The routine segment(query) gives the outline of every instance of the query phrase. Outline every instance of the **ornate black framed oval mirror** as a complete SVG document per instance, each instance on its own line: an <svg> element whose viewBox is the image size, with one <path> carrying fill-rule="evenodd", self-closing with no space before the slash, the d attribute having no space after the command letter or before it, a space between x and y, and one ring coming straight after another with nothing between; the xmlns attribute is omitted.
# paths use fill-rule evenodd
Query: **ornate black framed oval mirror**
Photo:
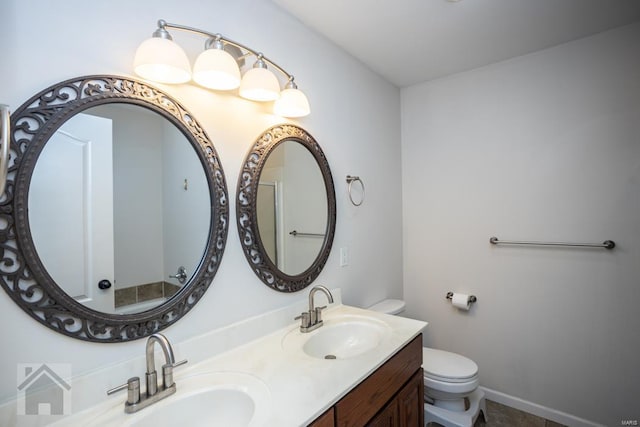
<svg viewBox="0 0 640 427"><path fill-rule="evenodd" d="M256 141L247 154L239 179L236 201L237 219L240 240L245 256L256 275L269 287L282 292L295 292L303 289L312 283L320 273L328 258L334 238L336 219L336 201L333 180L327 159L315 139L303 129L294 125L279 125L267 129Z"/></svg>
<svg viewBox="0 0 640 427"><path fill-rule="evenodd" d="M70 79L47 88L24 103L11 117L11 160L6 193L0 201L0 237L1 241L0 284L16 303L35 319L53 330L78 339L97 342L121 342L145 337L175 323L195 305L207 289L216 273L225 247L228 228L228 196L225 178L216 150L201 126L183 106L162 91L136 79L109 75L96 75Z"/></svg>

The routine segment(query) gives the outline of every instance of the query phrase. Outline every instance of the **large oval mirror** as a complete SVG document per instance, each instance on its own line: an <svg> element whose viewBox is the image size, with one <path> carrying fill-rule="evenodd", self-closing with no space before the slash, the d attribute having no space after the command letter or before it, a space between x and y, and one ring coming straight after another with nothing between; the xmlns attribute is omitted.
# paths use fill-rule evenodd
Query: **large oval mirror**
<svg viewBox="0 0 640 427"><path fill-rule="evenodd" d="M332 177L326 157L313 137L300 127L289 125L281 125L270 128L261 135L248 153L239 179L236 203L238 227L244 252L253 270L264 283L276 290L284 292L293 292L303 289L314 281L326 262L332 245L335 228L335 194Z"/></svg>
<svg viewBox="0 0 640 427"><path fill-rule="evenodd" d="M181 317L198 301L213 279L225 246L228 222L227 192L223 172L214 147L200 126L182 106L161 91L137 80L112 76L89 76L57 84L33 97L12 115L12 167L7 192L2 205L15 207L1 233L18 244L5 249L0 277L3 286L20 306L42 323L64 334L89 341L114 342L143 337L169 326Z"/></svg>

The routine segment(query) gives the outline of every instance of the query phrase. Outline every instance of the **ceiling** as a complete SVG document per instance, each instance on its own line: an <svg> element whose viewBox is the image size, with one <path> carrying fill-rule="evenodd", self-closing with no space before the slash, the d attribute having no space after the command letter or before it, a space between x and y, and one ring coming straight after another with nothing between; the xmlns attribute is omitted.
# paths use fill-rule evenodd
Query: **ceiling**
<svg viewBox="0 0 640 427"><path fill-rule="evenodd" d="M640 20L640 0L377 0L272 0L306 25L328 38L396 86L403 87L522 55Z"/></svg>

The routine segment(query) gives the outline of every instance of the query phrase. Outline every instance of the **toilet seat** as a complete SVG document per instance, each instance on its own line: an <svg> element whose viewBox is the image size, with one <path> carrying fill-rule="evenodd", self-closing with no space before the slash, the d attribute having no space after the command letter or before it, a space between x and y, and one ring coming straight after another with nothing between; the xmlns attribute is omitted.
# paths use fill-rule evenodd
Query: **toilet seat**
<svg viewBox="0 0 640 427"><path fill-rule="evenodd" d="M436 349L423 347L423 362L422 366L424 370L425 378L428 377L441 381L456 383L466 382L470 381L478 376L478 367L476 363L470 359L458 354Z"/></svg>
<svg viewBox="0 0 640 427"><path fill-rule="evenodd" d="M479 384L478 368L475 362L461 355L431 348L423 348L423 362L424 380L425 388L447 393L451 393L464 395L471 392L477 388Z"/></svg>

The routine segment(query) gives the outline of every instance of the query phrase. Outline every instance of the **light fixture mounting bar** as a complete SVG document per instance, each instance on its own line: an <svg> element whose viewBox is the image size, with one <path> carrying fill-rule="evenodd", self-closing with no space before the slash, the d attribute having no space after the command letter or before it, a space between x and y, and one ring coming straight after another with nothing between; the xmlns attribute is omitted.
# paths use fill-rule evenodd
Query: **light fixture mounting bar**
<svg viewBox="0 0 640 427"><path fill-rule="evenodd" d="M285 76L289 82L294 81L294 76L290 74L276 63L263 55L263 54L242 44L227 38L218 33L213 33L193 27L173 23L169 23L161 19L158 22L158 27L162 29L174 29L205 36L212 38L217 38L224 43L229 44L247 52L266 62L275 68Z"/></svg>

